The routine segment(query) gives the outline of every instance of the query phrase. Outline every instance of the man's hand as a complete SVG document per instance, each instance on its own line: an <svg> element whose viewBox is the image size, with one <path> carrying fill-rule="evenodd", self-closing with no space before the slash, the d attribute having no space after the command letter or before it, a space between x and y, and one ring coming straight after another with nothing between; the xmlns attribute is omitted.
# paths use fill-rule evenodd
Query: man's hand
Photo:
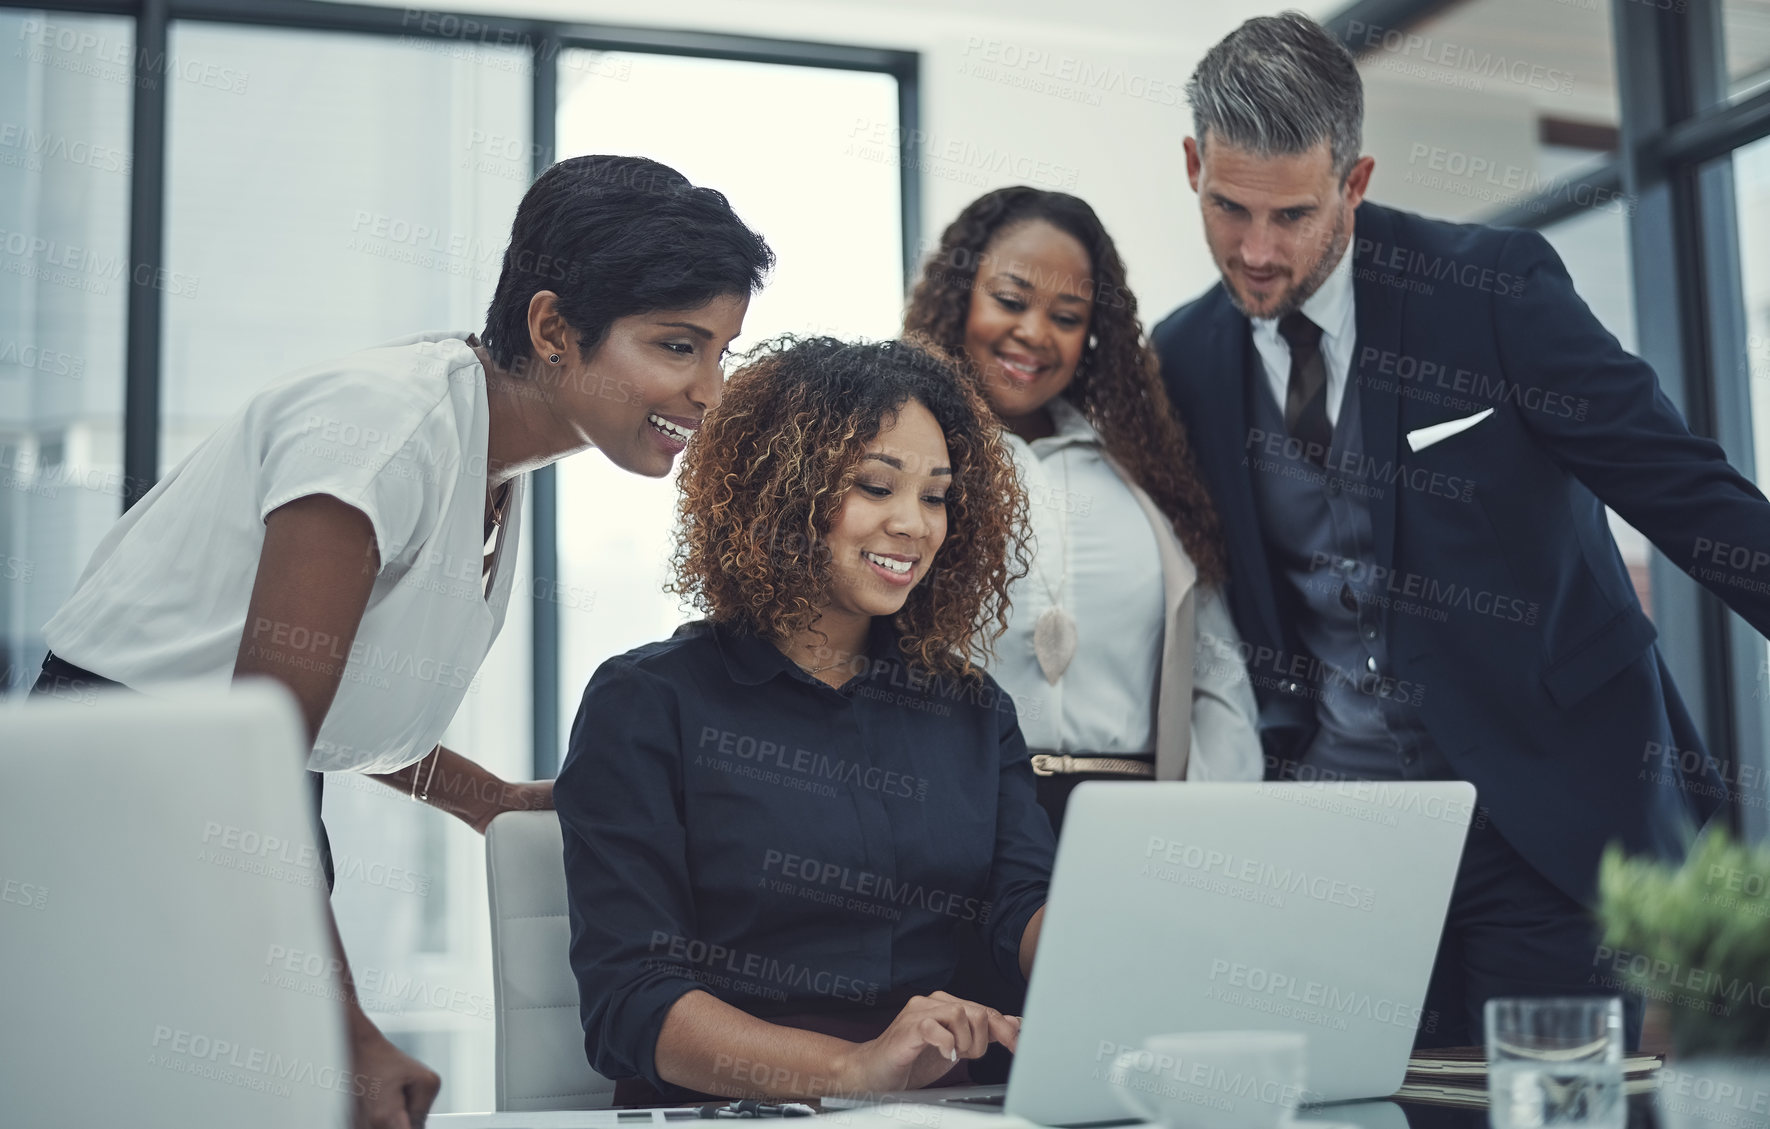
<svg viewBox="0 0 1770 1129"><path fill-rule="evenodd" d="M357 1094L353 1116L353 1129L421 1129L441 1086L441 1079L437 1074L393 1045L357 1007L350 1007L351 1051Z"/></svg>

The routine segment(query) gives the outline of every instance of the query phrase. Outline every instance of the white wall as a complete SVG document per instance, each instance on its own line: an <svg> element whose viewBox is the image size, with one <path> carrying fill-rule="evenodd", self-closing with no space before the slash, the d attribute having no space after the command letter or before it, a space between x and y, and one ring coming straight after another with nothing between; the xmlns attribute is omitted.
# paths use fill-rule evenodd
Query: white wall
<svg viewBox="0 0 1770 1129"><path fill-rule="evenodd" d="M1322 18L1341 7L1337 0L1107 0L1083 5L1035 0L1009 12L992 0L905 0L870 4L845 0L653 0L642 10L617 0L464 0L463 10L591 23L676 28L917 51L922 59L923 240L929 244L966 203L989 189L1019 182L1061 189L1083 197L1096 208L1121 249L1146 325L1206 288L1216 277L1205 250L1195 198L1186 184L1181 141L1191 127L1181 88L1204 51L1245 18L1295 6ZM885 159L895 141L869 122L849 125L852 159ZM683 129L718 129L718 106L684 107ZM436 19L436 14L407 9L410 20Z"/></svg>

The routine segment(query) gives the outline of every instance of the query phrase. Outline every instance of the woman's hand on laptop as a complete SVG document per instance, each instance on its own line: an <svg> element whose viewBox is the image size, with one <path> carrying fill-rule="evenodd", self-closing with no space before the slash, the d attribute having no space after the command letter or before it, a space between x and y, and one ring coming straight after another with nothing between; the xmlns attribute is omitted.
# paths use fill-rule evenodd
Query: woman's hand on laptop
<svg viewBox="0 0 1770 1129"><path fill-rule="evenodd" d="M944 1076L960 1059L979 1059L994 1042L1014 1051L1020 1027L1020 1017L1006 1016L994 1009L939 991L910 999L882 1035L866 1043L856 1044L841 1066L842 1092L884 1092L924 1087Z"/></svg>

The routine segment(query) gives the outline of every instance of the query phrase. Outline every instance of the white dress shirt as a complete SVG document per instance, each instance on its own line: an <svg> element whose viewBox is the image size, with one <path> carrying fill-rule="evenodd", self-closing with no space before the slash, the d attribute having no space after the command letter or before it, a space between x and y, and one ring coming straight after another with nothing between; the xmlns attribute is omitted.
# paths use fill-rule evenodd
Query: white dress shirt
<svg viewBox="0 0 1770 1129"><path fill-rule="evenodd" d="M314 771L391 772L428 755L455 714L503 624L511 594L526 475L514 480L488 591L482 581L489 411L483 368L461 332L432 332L409 337L303 370L260 391L123 516L100 542L70 598L43 629L51 651L77 666L147 694L184 679L228 686L243 637L269 512L298 497L327 494L365 513L373 528L381 564L353 643L305 641L306 627L268 622L253 625L256 637L312 651L316 660L344 664L342 677L306 765Z"/></svg>
<svg viewBox="0 0 1770 1129"><path fill-rule="evenodd" d="M1319 288L1305 301L1300 311L1322 330L1320 346L1326 374L1326 411L1330 427L1336 423L1350 368L1356 329L1351 247L1349 243L1338 262ZM1290 348L1278 332L1279 319L1273 318L1251 318L1254 344L1262 361L1276 402L1282 409L1286 402L1290 373Z"/></svg>
<svg viewBox="0 0 1770 1129"><path fill-rule="evenodd" d="M1008 431L1003 432L1028 495L1033 571L1010 587L1010 622L986 668L1014 700L1028 748L1062 753L1147 754L1154 750L1154 697L1164 642L1164 582L1154 531L1135 497L1101 455L1099 436L1074 406L1059 396L1048 404L1056 434L1028 442ZM1046 681L1032 647L1036 621L1053 604L1053 595L1077 622L1077 649L1072 662L1054 686Z"/></svg>

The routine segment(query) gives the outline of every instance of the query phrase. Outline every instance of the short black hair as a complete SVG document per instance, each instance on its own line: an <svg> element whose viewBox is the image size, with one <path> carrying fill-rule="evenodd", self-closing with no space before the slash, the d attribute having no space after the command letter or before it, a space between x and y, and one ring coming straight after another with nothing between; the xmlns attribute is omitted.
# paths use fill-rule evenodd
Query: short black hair
<svg viewBox="0 0 1770 1129"><path fill-rule="evenodd" d="M528 308L535 292L555 291L560 313L579 335L579 348L587 354L601 344L614 320L655 310L695 308L722 296L754 294L775 262L773 253L761 236L742 222L719 191L695 186L673 168L645 158L589 154L551 165L529 188L518 207L496 290L487 311L482 341L499 366L521 371L529 358Z"/></svg>

